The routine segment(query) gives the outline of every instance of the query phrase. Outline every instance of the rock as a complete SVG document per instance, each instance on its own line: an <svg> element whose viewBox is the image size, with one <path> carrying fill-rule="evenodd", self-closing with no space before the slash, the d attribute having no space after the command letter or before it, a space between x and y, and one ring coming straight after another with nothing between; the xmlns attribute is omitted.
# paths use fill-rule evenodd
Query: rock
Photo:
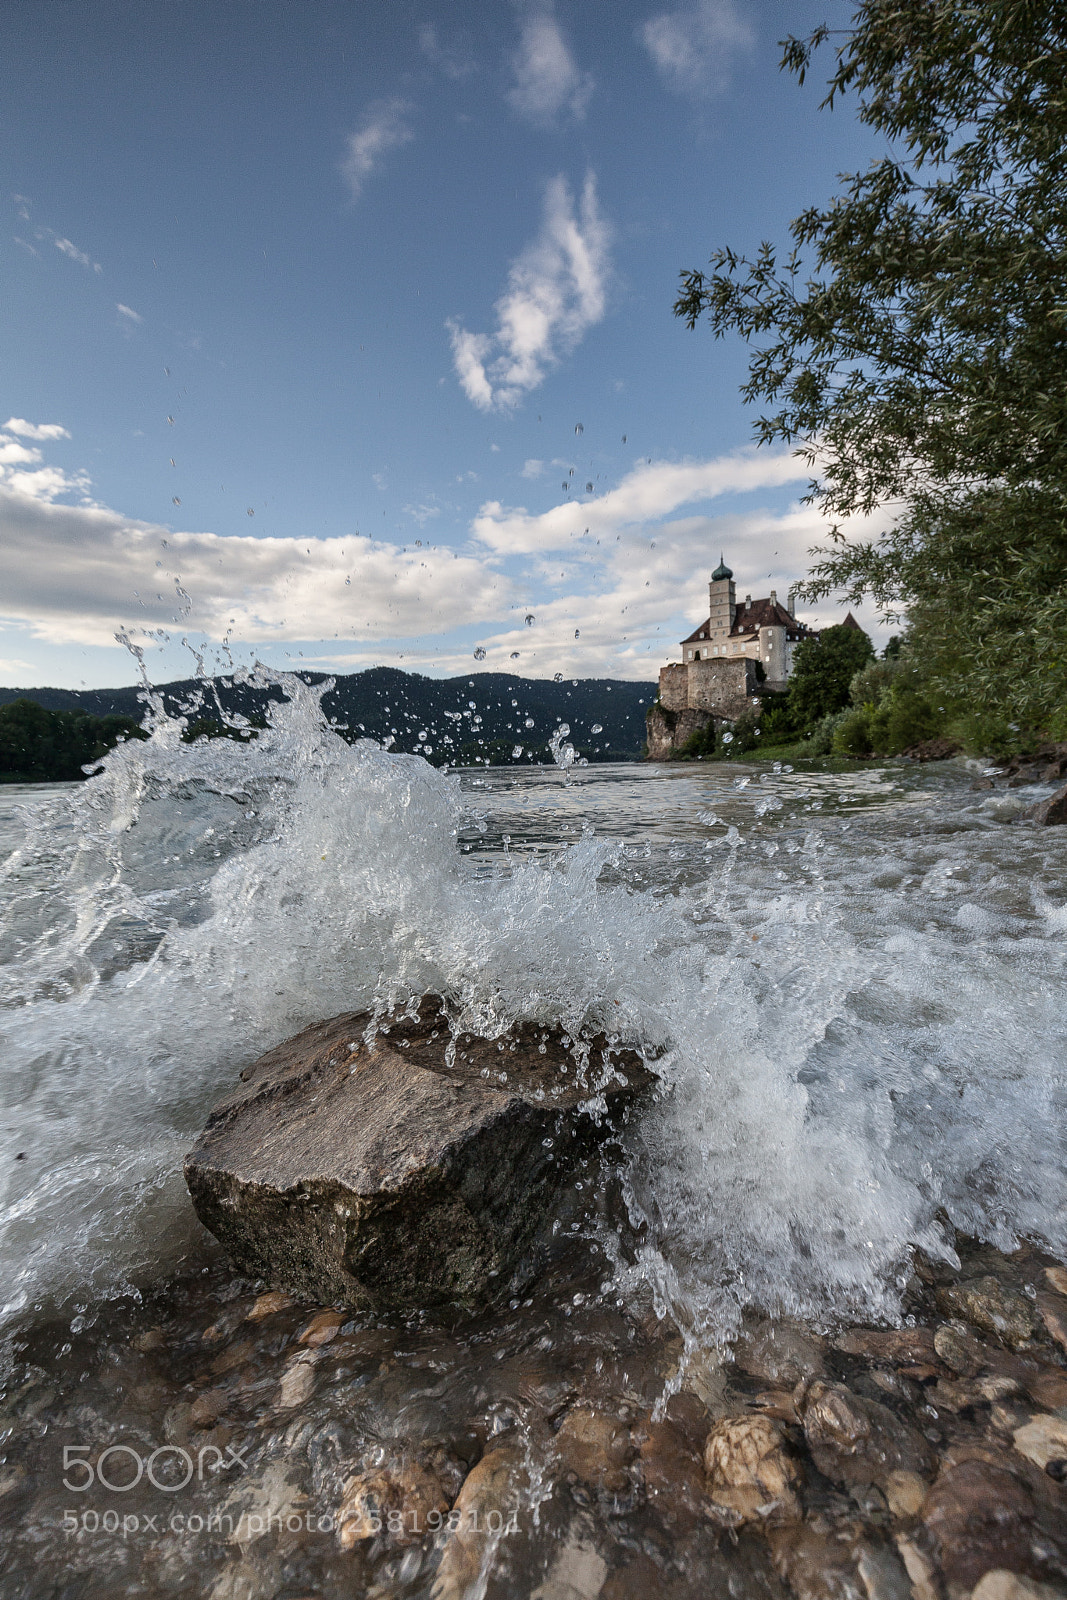
<svg viewBox="0 0 1067 1600"><path fill-rule="evenodd" d="M1063 1600L1065 1591L1003 1569L995 1569L986 1573L972 1591L971 1600Z"/></svg>
<svg viewBox="0 0 1067 1600"><path fill-rule="evenodd" d="M924 1327L889 1329L852 1329L836 1337L833 1342L836 1349L847 1354L867 1357L874 1361L891 1363L897 1365L926 1365L938 1361L932 1331Z"/></svg>
<svg viewBox="0 0 1067 1600"><path fill-rule="evenodd" d="M882 1489L892 1472L903 1471L923 1476L933 1470L932 1450L917 1430L899 1419L889 1408L849 1390L843 1384L813 1383L798 1407L802 1415L805 1435L818 1469L832 1480L847 1487L873 1483Z"/></svg>
<svg viewBox="0 0 1067 1600"><path fill-rule="evenodd" d="M719 1421L708 1436L703 1457L712 1503L738 1514L741 1521L788 1522L799 1520L802 1513L796 1490L800 1477L798 1466L787 1448L782 1426L765 1415Z"/></svg>
<svg viewBox="0 0 1067 1600"><path fill-rule="evenodd" d="M1045 1269L1045 1276L1052 1289L1063 1295L1067 1296L1067 1267L1059 1266L1053 1266Z"/></svg>
<svg viewBox="0 0 1067 1600"><path fill-rule="evenodd" d="M1025 818L1039 825L1062 825L1067 823L1067 784L1046 800L1039 802L1024 813Z"/></svg>
<svg viewBox="0 0 1067 1600"><path fill-rule="evenodd" d="M918 1515L928 1491L928 1484L915 1472L896 1469L888 1473L883 1487L889 1511L893 1517L899 1520L909 1519Z"/></svg>
<svg viewBox="0 0 1067 1600"><path fill-rule="evenodd" d="M1031 1342L1038 1327L1038 1318L1033 1304L1023 1296L1007 1288L995 1277L989 1275L972 1281L944 1287L938 1293L939 1304L952 1315L961 1317L976 1327L999 1338L1009 1348L1016 1349Z"/></svg>
<svg viewBox="0 0 1067 1600"><path fill-rule="evenodd" d="M934 1565L928 1554L909 1536L901 1534L896 1537L896 1545L912 1588L913 1600L942 1600L941 1586L938 1582Z"/></svg>
<svg viewBox="0 0 1067 1600"><path fill-rule="evenodd" d="M647 1422L643 1428L638 1457L638 1464L647 1502L662 1522L672 1531L693 1526L701 1520L707 1503L703 1463L684 1430L668 1418L659 1422Z"/></svg>
<svg viewBox="0 0 1067 1600"><path fill-rule="evenodd" d="M140 1353L147 1354L159 1352L165 1348L166 1342L163 1332L159 1327L153 1327L135 1337L133 1341L133 1348Z"/></svg>
<svg viewBox="0 0 1067 1600"><path fill-rule="evenodd" d="M427 1466L416 1461L401 1459L389 1466L359 1473L351 1477L344 1486L334 1522L341 1549L350 1549L359 1542L383 1535L398 1545L420 1543L428 1532L439 1531L451 1502L438 1476Z"/></svg>
<svg viewBox="0 0 1067 1600"><path fill-rule="evenodd" d="M291 1410L303 1405L310 1397L314 1388L317 1351L299 1352L289 1363L282 1375L275 1407L279 1411Z"/></svg>
<svg viewBox="0 0 1067 1600"><path fill-rule="evenodd" d="M342 1313L334 1311L325 1311L318 1314L300 1333L296 1339L299 1344L314 1348L321 1346L335 1339L345 1319Z"/></svg>
<svg viewBox="0 0 1067 1600"><path fill-rule="evenodd" d="M450 1529L432 1591L432 1600L468 1600L476 1591L473 1587L488 1570L503 1538L516 1531L530 1478L524 1454L517 1442L502 1443L484 1455L465 1480L449 1519Z"/></svg>
<svg viewBox="0 0 1067 1600"><path fill-rule="evenodd" d="M1067 1351L1067 1299L1063 1295L1038 1292L1036 1299L1037 1309L1048 1333Z"/></svg>
<svg viewBox="0 0 1067 1600"><path fill-rule="evenodd" d="M575 1480L611 1494L619 1494L630 1486L626 1466L633 1453L628 1427L613 1414L588 1406L577 1406L565 1415L554 1439L563 1475L573 1474Z"/></svg>
<svg viewBox="0 0 1067 1600"><path fill-rule="evenodd" d="M190 1407L188 1419L191 1426L197 1429L211 1427L226 1410L228 1405L228 1397L225 1391L213 1388L201 1392Z"/></svg>
<svg viewBox="0 0 1067 1600"><path fill-rule="evenodd" d="M922 1518L939 1554L941 1568L948 1582L969 1589L989 1570L1006 1567L1014 1571L1030 1571L1034 1558L1032 1549L1035 1509L1030 1493L1010 1472L972 1459L944 1473L927 1496Z"/></svg>
<svg viewBox="0 0 1067 1600"><path fill-rule="evenodd" d="M1014 1447L1042 1470L1046 1472L1049 1461L1067 1461L1067 1420L1054 1415L1032 1416L1028 1422L1014 1431L1012 1435Z"/></svg>
<svg viewBox="0 0 1067 1600"><path fill-rule="evenodd" d="M971 792L976 792L993 790L995 786L991 778L982 776L976 779L970 786Z"/></svg>
<svg viewBox="0 0 1067 1600"><path fill-rule="evenodd" d="M960 753L962 747L959 742L939 737L935 737L920 742L903 752L904 757L914 759L922 762L947 759Z"/></svg>
<svg viewBox="0 0 1067 1600"><path fill-rule="evenodd" d="M272 1290L258 1296L247 1316L246 1320L254 1322L262 1320L283 1310L287 1309L294 1304L293 1298L282 1291Z"/></svg>
<svg viewBox="0 0 1067 1600"><path fill-rule="evenodd" d="M504 1293L545 1222L569 1157L595 1143L653 1078L635 1053L610 1046L603 1035L580 1041L558 1030L523 1023L497 1041L462 1033L453 1039L441 1001L426 996L414 1015L396 1015L374 1028L369 1014L345 1015L314 1026L241 1072L242 1086L214 1110L184 1169L197 1214L226 1248L240 1270L301 1298L350 1305L373 1316L432 1311L473 1312Z"/></svg>
<svg viewBox="0 0 1067 1600"><path fill-rule="evenodd" d="M866 1536L860 1528L833 1529L809 1524L770 1530L768 1534L776 1566L796 1600L913 1600L907 1572L893 1548Z"/></svg>
<svg viewBox="0 0 1067 1600"><path fill-rule="evenodd" d="M734 1351L736 1364L741 1370L774 1386L793 1388L804 1378L824 1377L826 1373L821 1340L784 1322L765 1322L740 1337Z"/></svg>
<svg viewBox="0 0 1067 1600"><path fill-rule="evenodd" d="M570 1529L544 1580L530 1595L530 1600L596 1600L601 1593L608 1571L607 1563L598 1552L593 1541L593 1528L583 1519L577 1519Z"/></svg>
<svg viewBox="0 0 1067 1600"><path fill-rule="evenodd" d="M1054 1411L1067 1407L1067 1372L1046 1369L1027 1379L1024 1384L1026 1392L1035 1403Z"/></svg>
<svg viewBox="0 0 1067 1600"><path fill-rule="evenodd" d="M953 1371L964 1377L974 1377L988 1362L988 1358L992 1353L967 1329L959 1323L945 1323L934 1332L934 1342L936 1353L940 1360Z"/></svg>

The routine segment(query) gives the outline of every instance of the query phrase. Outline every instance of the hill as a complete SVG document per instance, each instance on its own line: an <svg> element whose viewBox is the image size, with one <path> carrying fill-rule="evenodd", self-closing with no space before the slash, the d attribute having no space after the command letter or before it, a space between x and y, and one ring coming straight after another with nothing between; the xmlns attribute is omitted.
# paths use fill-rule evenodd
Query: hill
<svg viewBox="0 0 1067 1600"><path fill-rule="evenodd" d="M430 745L433 761L511 761L513 748L522 746L521 761L548 759L547 741L563 721L569 725L571 743L591 761L637 759L645 739L645 711L656 697L657 684L606 679L537 680L499 673L474 673L442 680L381 666L355 674L339 675L322 703L325 713L358 737L364 734L408 753ZM252 688L222 677L204 682L190 678L157 686L169 711L178 712L200 697L204 732L220 732L230 716L261 717L268 701L282 699L280 687ZM112 689L0 688L0 706L25 698L49 710L142 719L144 708L137 685ZM308 684L322 683L330 674L303 672L297 675Z"/></svg>

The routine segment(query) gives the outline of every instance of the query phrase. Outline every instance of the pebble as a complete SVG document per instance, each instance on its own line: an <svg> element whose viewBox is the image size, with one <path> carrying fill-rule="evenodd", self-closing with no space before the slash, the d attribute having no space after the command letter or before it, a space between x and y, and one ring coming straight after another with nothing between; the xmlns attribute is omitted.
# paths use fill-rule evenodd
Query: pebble
<svg viewBox="0 0 1067 1600"><path fill-rule="evenodd" d="M297 1343L313 1348L324 1345L336 1338L345 1320L345 1315L339 1311L327 1310L316 1315L297 1336Z"/></svg>
<svg viewBox="0 0 1067 1600"><path fill-rule="evenodd" d="M969 1282L943 1287L938 1294L939 1303L951 1314L960 1317L985 1332L995 1335L1013 1350L1030 1344L1038 1328L1038 1317L1034 1306L1027 1298L1007 1288L995 1276L987 1275Z"/></svg>
<svg viewBox="0 0 1067 1600"><path fill-rule="evenodd" d="M586 1406L577 1406L566 1414L556 1434L555 1447L564 1475L573 1474L576 1480L610 1494L621 1494L631 1485L627 1465L634 1453L628 1428L612 1414Z"/></svg>
<svg viewBox="0 0 1067 1600"><path fill-rule="evenodd" d="M1019 1572L1031 1567L1035 1509L1030 1493L1013 1474L985 1462L969 1460L943 1474L928 1495L923 1510L923 1522L933 1542L946 1581L969 1589L990 1569L1007 1566Z"/></svg>
<svg viewBox="0 0 1067 1600"><path fill-rule="evenodd" d="M520 1496L528 1489L529 1475L524 1452L516 1442L504 1442L485 1454L467 1477L453 1507L458 1523L447 1537L432 1592L432 1600L469 1600L506 1534L494 1531L498 1525L504 1530L521 1505Z"/></svg>
<svg viewBox="0 0 1067 1600"><path fill-rule="evenodd" d="M805 1434L817 1467L831 1480L844 1485L875 1483L882 1488L893 1471L907 1471L922 1476L930 1472L934 1461L929 1446L916 1429L899 1419L889 1408L850 1391L844 1384L812 1383L800 1406Z"/></svg>
<svg viewBox="0 0 1067 1600"><path fill-rule="evenodd" d="M916 1473L900 1469L896 1469L888 1473L884 1486L884 1491L889 1511L896 1520L905 1520L918 1516L928 1491L928 1484Z"/></svg>
<svg viewBox="0 0 1067 1600"><path fill-rule="evenodd" d="M1048 1333L1067 1351L1067 1298L1061 1295L1038 1292L1036 1299L1037 1308Z"/></svg>
<svg viewBox="0 0 1067 1600"><path fill-rule="evenodd" d="M438 1476L426 1465L414 1460L400 1460L387 1467L355 1474L344 1485L336 1516L338 1542L343 1550L351 1549L356 1543L382 1535L398 1545L420 1543L425 1536L429 1520L435 1512L438 1519L448 1512L450 1501Z"/></svg>
<svg viewBox="0 0 1067 1600"><path fill-rule="evenodd" d="M1004 1569L994 1569L983 1576L972 1591L971 1600L1063 1600L1064 1591Z"/></svg>
<svg viewBox="0 0 1067 1600"><path fill-rule="evenodd" d="M1057 1265L1046 1268L1045 1273L1046 1279L1054 1291L1067 1296L1067 1267Z"/></svg>
<svg viewBox="0 0 1067 1600"><path fill-rule="evenodd" d="M296 1303L291 1296L280 1290L270 1290L258 1296L247 1315L246 1321L256 1322L260 1321L292 1306Z"/></svg>
<svg viewBox="0 0 1067 1600"><path fill-rule="evenodd" d="M1054 1415L1035 1415L1012 1433L1014 1448L1044 1471L1050 1461L1067 1461L1067 1420Z"/></svg>
<svg viewBox="0 0 1067 1600"><path fill-rule="evenodd" d="M719 1421L708 1435L704 1453L704 1463L711 1498L714 1504L736 1514L741 1521L786 1522L799 1520L803 1513L795 1490L800 1482L800 1470L786 1445L783 1426L765 1415Z"/></svg>

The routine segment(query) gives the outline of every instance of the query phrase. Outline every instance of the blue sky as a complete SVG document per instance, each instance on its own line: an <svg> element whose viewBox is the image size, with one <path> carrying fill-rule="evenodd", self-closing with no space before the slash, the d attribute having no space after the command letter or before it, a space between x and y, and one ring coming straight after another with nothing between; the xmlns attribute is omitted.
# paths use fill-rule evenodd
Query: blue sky
<svg viewBox="0 0 1067 1600"><path fill-rule="evenodd" d="M778 71L780 36L849 17L841 4L753 0L564 4L197 0L31 0L7 10L0 76L4 292L0 343L0 682L104 685L133 680L134 662L116 632L144 648L153 678L187 674L200 655L345 670L381 663L450 675L474 664L522 673L651 678L702 616L708 574L724 548L743 594L789 589L821 527L799 500L807 475L802 463L751 447L751 421L737 394L747 366L743 345L688 330L671 315L680 268L704 264L715 245L785 241L787 221L875 152L848 103L820 114L820 72L802 89Z"/></svg>

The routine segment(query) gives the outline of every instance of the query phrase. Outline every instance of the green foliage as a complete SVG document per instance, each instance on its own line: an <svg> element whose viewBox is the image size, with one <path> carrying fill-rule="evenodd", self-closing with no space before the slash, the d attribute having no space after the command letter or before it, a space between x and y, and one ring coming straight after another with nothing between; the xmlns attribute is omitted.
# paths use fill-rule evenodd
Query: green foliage
<svg viewBox="0 0 1067 1600"><path fill-rule="evenodd" d="M266 717L260 713L254 713L248 720L248 727L224 723L216 717L200 716L189 723L182 735L182 741L190 744L202 739L228 738L237 742L246 743L256 738L258 731L267 726Z"/></svg>
<svg viewBox="0 0 1067 1600"><path fill-rule="evenodd" d="M702 760L711 759L721 752L716 723L710 720L705 728L695 730L674 752L675 758Z"/></svg>
<svg viewBox="0 0 1067 1600"><path fill-rule="evenodd" d="M900 656L891 659L873 660L854 675L849 686L849 698L853 706L861 707L867 704L877 705L883 695L892 685L898 676Z"/></svg>
<svg viewBox="0 0 1067 1600"><path fill-rule="evenodd" d="M889 616L907 610L910 649L939 703L952 694L959 710L1025 727L1050 727L1067 700L1067 10L1054 0L861 0L838 54L825 104L855 93L859 117L885 141L887 152L845 183L826 207L809 209L791 224L792 249L784 258L768 243L749 261L721 248L709 273L687 271L675 310L693 326L706 312L717 337L737 331L754 343L744 396L764 408L756 429L760 441L794 443L819 472L809 495L833 520L867 513L891 499L903 508L891 527L876 540L851 543L838 525L804 589L810 600L844 589L852 602L870 593ZM809 40L786 40L783 64L802 79L829 30L821 27Z"/></svg>
<svg viewBox="0 0 1067 1600"><path fill-rule="evenodd" d="M768 694L763 698L760 719L763 743L781 743L793 737L798 730L790 689L782 692Z"/></svg>
<svg viewBox="0 0 1067 1600"><path fill-rule="evenodd" d="M854 676L873 659L874 654L870 639L863 630L837 625L822 630L818 638L802 639L796 648L789 692L791 710L795 725L804 733L823 717L840 711L849 703L849 687Z"/></svg>
<svg viewBox="0 0 1067 1600"><path fill-rule="evenodd" d="M855 757L865 757L873 751L871 731L871 712L869 706L859 705L847 711L834 729L832 737L832 750L834 754Z"/></svg>
<svg viewBox="0 0 1067 1600"><path fill-rule="evenodd" d="M81 713L48 710L29 699L23 698L0 707L0 781L67 781L81 779L86 775L82 769L98 760L121 740L131 737L147 738L132 718L115 715L97 717Z"/></svg>
<svg viewBox="0 0 1067 1600"><path fill-rule="evenodd" d="M762 729L762 716L760 711L752 710L743 713L735 719L728 730L732 735L730 742L724 745L723 753L731 757L740 756L757 751L765 741Z"/></svg>

